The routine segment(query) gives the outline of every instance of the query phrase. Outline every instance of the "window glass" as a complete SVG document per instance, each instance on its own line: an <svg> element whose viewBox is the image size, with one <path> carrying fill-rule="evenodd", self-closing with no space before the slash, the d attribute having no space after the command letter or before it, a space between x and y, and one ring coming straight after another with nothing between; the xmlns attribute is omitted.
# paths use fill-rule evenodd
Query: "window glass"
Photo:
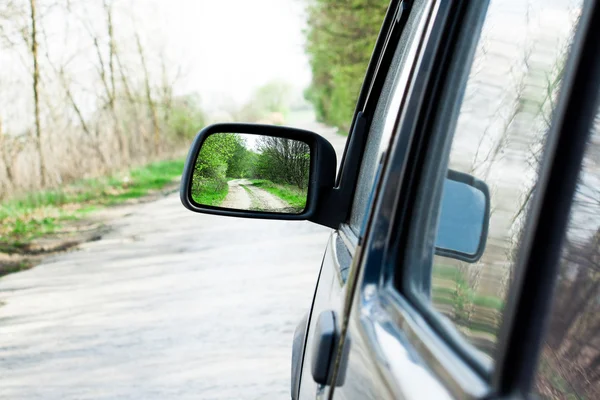
<svg viewBox="0 0 600 400"><path fill-rule="evenodd" d="M412 62L418 41L414 40L416 35L420 33L417 28L423 14L424 1L416 1L413 5L401 38L398 45L385 82L375 111L362 161L351 211L349 224L355 234L359 235L370 204L371 194L375 182L376 174L382 153L387 149L391 133L393 129L402 96L408 80L408 74L403 72L403 68L406 63Z"/></svg>
<svg viewBox="0 0 600 400"><path fill-rule="evenodd" d="M539 364L535 390L542 397L556 399L600 399L600 113L598 113L592 135L589 138L571 210L570 220L563 248L554 302Z"/></svg>
<svg viewBox="0 0 600 400"><path fill-rule="evenodd" d="M455 129L447 133L439 150L433 146L427 157L431 169L435 169L435 177L427 180L436 184L423 189L417 204L429 203L431 208L416 220L422 224L414 232L424 229L420 259L411 262L411 268L419 268L421 283L412 289L438 321L450 321L444 329L457 329L465 340L478 349L482 359L493 360L522 228L536 187L537 173L568 53L580 11L580 2L568 0L543 1L497 0L490 3L458 110ZM489 207L489 225L483 230L485 207ZM477 248L481 237L486 239L485 247ZM463 252L448 251L449 246Z"/></svg>

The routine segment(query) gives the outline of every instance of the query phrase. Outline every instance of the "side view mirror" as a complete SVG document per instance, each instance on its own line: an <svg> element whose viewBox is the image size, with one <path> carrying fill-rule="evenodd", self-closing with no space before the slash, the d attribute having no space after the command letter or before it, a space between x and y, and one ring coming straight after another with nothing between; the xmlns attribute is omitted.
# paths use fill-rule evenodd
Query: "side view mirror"
<svg viewBox="0 0 600 400"><path fill-rule="evenodd" d="M478 261L485 249L488 231L490 211L490 197L487 185L482 181L475 178L470 175L449 169L444 184L435 249L435 254L472 263Z"/></svg>
<svg viewBox="0 0 600 400"><path fill-rule="evenodd" d="M290 220L307 220L335 229L346 217L352 195L353 178L342 179L339 188L335 188L336 154L329 141L312 132L288 127L266 125L233 123L210 125L198 133L188 154L183 173L180 194L183 205L191 211L219 215L252 218ZM469 262L476 262L485 250L490 210L489 191L485 183L469 175L449 170L444 184L435 249L436 254Z"/></svg>
<svg viewBox="0 0 600 400"><path fill-rule="evenodd" d="M335 177L336 159L334 150L330 143L315 133L287 127L251 124L216 124L204 128L196 137L188 155L182 179L180 194L183 205L193 211L221 215L265 219L312 220L319 222L319 200L333 189Z"/></svg>

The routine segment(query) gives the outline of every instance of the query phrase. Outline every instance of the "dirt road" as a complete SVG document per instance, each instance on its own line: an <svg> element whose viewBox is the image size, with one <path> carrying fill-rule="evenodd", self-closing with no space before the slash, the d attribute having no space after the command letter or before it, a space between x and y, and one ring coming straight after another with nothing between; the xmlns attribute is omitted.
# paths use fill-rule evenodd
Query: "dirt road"
<svg viewBox="0 0 600 400"><path fill-rule="evenodd" d="M274 195L260 188L254 186L250 180L244 179L236 179L228 182L229 188L229 192L220 207L246 210L280 212L285 212L291 208L288 203Z"/></svg>
<svg viewBox="0 0 600 400"><path fill-rule="evenodd" d="M310 304L329 230L307 222L250 220L195 214L182 208L176 193L158 201L133 207L112 224L112 232L98 241L85 244L77 251L57 256L30 270L0 278L0 382L0 399L289 399L290 361L293 330ZM345 140L315 123L304 128L323 134L340 150Z"/></svg>

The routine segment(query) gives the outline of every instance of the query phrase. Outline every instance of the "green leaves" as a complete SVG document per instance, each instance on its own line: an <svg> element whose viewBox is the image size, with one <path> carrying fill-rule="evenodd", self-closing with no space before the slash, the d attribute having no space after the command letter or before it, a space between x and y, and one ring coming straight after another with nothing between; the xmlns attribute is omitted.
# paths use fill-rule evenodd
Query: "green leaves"
<svg viewBox="0 0 600 400"><path fill-rule="evenodd" d="M195 164L192 182L192 195L195 200L202 199L202 204L215 205L222 201L227 193L227 177L229 177L229 173L234 174L230 177L239 177L243 172L243 162L247 152L244 141L239 134L229 133L217 133L207 137L203 144Z"/></svg>
<svg viewBox="0 0 600 400"><path fill-rule="evenodd" d="M307 144L299 141L273 137L269 137L263 136L258 141L259 153L254 173L256 178L267 179L273 182L278 183L294 185L301 189L305 189L308 183L310 163L310 149Z"/></svg>
<svg viewBox="0 0 600 400"><path fill-rule="evenodd" d="M314 0L308 8L308 22L306 51L309 55L313 77L311 85L305 93L306 98L314 105L317 116L321 121L336 126L343 131L348 131L356 103L372 51L376 41L389 1L379 0L356 0L349 2L338 0Z"/></svg>
<svg viewBox="0 0 600 400"><path fill-rule="evenodd" d="M229 160L233 157L236 149L236 145L242 140L240 136L236 134L218 133L208 137L203 144L195 165L195 173L194 177L199 179L204 178L214 178L216 177L225 178Z"/></svg>

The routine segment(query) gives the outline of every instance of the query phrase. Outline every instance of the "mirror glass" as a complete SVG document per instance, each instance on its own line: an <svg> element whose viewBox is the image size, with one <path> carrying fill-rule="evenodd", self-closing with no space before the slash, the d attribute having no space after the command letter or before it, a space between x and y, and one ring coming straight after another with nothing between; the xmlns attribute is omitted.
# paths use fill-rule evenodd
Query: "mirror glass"
<svg viewBox="0 0 600 400"><path fill-rule="evenodd" d="M461 259L473 257L477 254L482 240L486 230L487 212L486 207L487 201L485 192L467 183L446 178L444 185L441 209L436 241L436 254Z"/></svg>
<svg viewBox="0 0 600 400"><path fill-rule="evenodd" d="M215 133L205 138L195 164L191 190L192 199L199 205L232 209L293 214L302 213L306 206L310 168L310 148L305 142L263 135L232 133Z"/></svg>

